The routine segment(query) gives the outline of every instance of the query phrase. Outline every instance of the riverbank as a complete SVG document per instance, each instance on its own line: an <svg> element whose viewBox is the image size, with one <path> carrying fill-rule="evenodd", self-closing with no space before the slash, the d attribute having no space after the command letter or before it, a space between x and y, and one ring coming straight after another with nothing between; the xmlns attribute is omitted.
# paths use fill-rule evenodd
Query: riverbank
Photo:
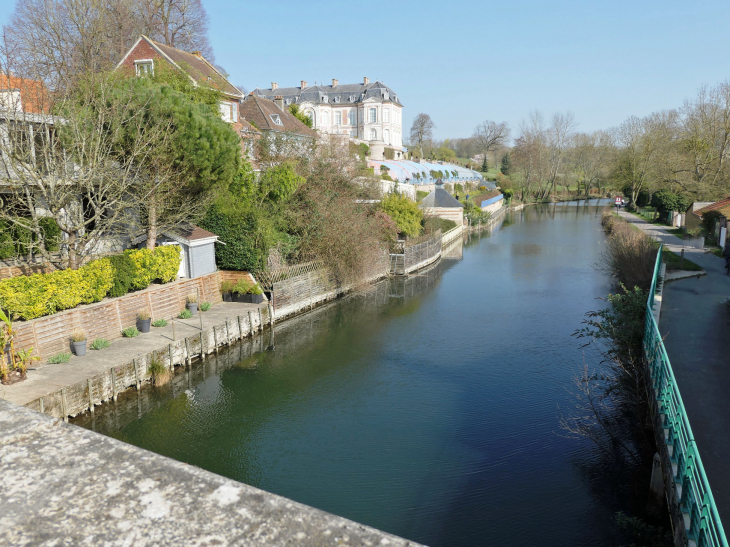
<svg viewBox="0 0 730 547"><path fill-rule="evenodd" d="M208 311L186 320L171 320L166 327L154 328L147 334L115 340L109 348L97 351L91 350L83 357L72 356L68 363L44 364L29 368L26 381L0 387L0 397L16 404L22 405L57 418L66 418L88 410L93 412L94 406L116 397L118 393L152 379L149 366L154 361L159 361L168 369L187 364L193 359L202 358L233 342L263 329L271 320L269 303L259 305L239 303L218 303Z"/></svg>

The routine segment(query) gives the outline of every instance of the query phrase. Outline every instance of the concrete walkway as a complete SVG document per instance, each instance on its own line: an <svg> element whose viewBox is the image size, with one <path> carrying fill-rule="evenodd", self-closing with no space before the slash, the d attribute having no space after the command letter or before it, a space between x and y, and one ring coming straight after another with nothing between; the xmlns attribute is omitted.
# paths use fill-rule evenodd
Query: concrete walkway
<svg viewBox="0 0 730 547"><path fill-rule="evenodd" d="M730 530L730 318L726 301L730 295L730 276L726 275L723 259L699 249L682 247L682 240L663 229L622 211L622 216L665 244L671 250L677 253L684 248L686 257L703 267L707 274L698 278L675 280L665 284L659 326L699 450L725 529Z"/></svg>
<svg viewBox="0 0 730 547"><path fill-rule="evenodd" d="M129 362L138 356L166 346L173 341L173 322L168 320L168 326L160 328L152 327L149 333L141 334L134 338L122 338L112 341L110 347L98 351L87 349L87 355L83 357L72 356L68 363L58 364L49 364L44 361L28 369L26 380L9 386L0 385L0 397L20 405L25 405L41 397L86 380L108 371L112 367ZM226 302L215 305L208 311L201 314L204 329L223 323L226 319L246 315L248 311L268 306L266 301L262 305ZM200 333L200 317L196 315L190 319L174 321L175 339L179 340Z"/></svg>

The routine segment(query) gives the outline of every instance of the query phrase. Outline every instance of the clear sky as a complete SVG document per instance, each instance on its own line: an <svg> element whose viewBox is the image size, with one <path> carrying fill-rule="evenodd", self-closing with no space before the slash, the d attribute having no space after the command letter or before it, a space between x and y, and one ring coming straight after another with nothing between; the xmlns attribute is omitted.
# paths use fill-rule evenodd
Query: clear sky
<svg viewBox="0 0 730 547"><path fill-rule="evenodd" d="M727 35L730 24L730 3L726 0L675 1L621 0L524 0L482 1L448 0L343 2L330 0L311 2L202 0L210 18L210 34L217 60L231 75L231 81L250 90L277 82L282 86L296 86L301 80L329 84L334 77L342 83L360 82L364 76L380 80L395 90L404 104L405 136L415 115L426 111L435 122L437 138L470 136L477 124L485 119L508 122L515 133L521 119L534 108L548 115L556 111L573 110L582 132L615 126L631 115L644 116L655 110L678 107L703 84L713 85L730 77ZM6 23L15 2L0 0L0 23Z"/></svg>

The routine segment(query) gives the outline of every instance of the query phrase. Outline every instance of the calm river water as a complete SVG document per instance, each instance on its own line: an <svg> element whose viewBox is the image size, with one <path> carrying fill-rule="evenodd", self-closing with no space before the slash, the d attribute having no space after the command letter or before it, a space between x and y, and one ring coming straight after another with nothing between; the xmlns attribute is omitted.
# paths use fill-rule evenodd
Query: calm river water
<svg viewBox="0 0 730 547"><path fill-rule="evenodd" d="M608 279L594 269L604 237L599 222L602 209L594 202L530 207L510 214L492 234L472 235L463 248L459 243L437 267L422 276L382 283L363 294L351 296L276 327L273 339L268 333L188 372L179 372L174 385L128 394L76 423L151 450L322 509L431 546L555 546L614 545L612 518L617 510L626 508L630 478L620 469L611 469L588 442L564 437L558 425L560 411L571 407L570 387L574 375L587 359L572 333L579 327L585 312L602 306L597 299L612 290Z"/></svg>

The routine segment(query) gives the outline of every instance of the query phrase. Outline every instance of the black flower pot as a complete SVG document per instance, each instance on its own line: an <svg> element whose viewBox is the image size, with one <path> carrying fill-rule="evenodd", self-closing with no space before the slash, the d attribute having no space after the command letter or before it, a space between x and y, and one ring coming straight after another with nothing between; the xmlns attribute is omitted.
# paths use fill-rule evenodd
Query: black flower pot
<svg viewBox="0 0 730 547"><path fill-rule="evenodd" d="M249 294L250 299L249 302L255 304L259 304L263 302L264 295L262 294Z"/></svg>
<svg viewBox="0 0 730 547"><path fill-rule="evenodd" d="M249 296L245 294L233 293L233 301L239 303L243 303L247 302L247 296Z"/></svg>
<svg viewBox="0 0 730 547"><path fill-rule="evenodd" d="M140 333L149 333L150 331L151 321L151 317L150 319L138 320L138 326Z"/></svg>
<svg viewBox="0 0 730 547"><path fill-rule="evenodd" d="M87 342L86 340L78 342L74 341L73 340L72 344L75 356L85 356L86 354L87 346Z"/></svg>
<svg viewBox="0 0 730 547"><path fill-rule="evenodd" d="M228 292L230 293L223 293L222 295L224 303L225 302L234 302L232 293Z"/></svg>

